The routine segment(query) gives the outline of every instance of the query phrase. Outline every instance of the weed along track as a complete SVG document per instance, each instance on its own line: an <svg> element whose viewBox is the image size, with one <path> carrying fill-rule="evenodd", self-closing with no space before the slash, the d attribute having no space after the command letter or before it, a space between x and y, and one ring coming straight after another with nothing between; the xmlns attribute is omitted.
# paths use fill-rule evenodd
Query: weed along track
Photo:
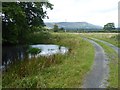
<svg viewBox="0 0 120 90"><path fill-rule="evenodd" d="M94 38L90 38L96 41L102 42L103 43L110 47L114 50L115 50L118 55L118 51L120 50L120 48L117 47L112 44L109 43L105 41Z"/></svg>
<svg viewBox="0 0 120 90"><path fill-rule="evenodd" d="M109 82L108 88L115 87L117 88L118 86L118 79L119 81L118 76L119 76L118 73L118 65L120 56L119 53L120 48L118 47L116 46L118 45L114 46L114 45L103 40L98 39L94 38L89 38L91 39L98 43L99 43L99 46L100 44L103 48L105 52L105 53L109 59L109 75L108 84Z"/></svg>
<svg viewBox="0 0 120 90"><path fill-rule="evenodd" d="M91 70L90 70L86 76L84 81L83 84L83 88L105 88L107 86L107 82L106 79L108 79L109 68L107 64L107 59L106 61L107 58L103 49L100 45L95 42L95 41L84 38L86 40L87 40L92 43L95 49L95 58L94 63Z"/></svg>

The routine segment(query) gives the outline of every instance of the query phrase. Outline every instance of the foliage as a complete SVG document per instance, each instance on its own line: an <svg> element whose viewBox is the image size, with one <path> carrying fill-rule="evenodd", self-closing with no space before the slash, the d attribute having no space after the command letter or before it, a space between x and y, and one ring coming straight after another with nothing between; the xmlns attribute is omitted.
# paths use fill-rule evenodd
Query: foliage
<svg viewBox="0 0 120 90"><path fill-rule="evenodd" d="M3 2L2 5L2 19L3 35L3 43L12 44L22 44L26 43L26 42L28 38L28 34L32 32L31 28L34 29L33 27L38 27L38 26L40 27L45 26L43 20L46 16L47 18L47 13L45 9L43 9L43 7L52 9L52 7L53 5L48 2Z"/></svg>
<svg viewBox="0 0 120 90"><path fill-rule="evenodd" d="M61 32L65 32L65 30L62 26L61 28L59 28L60 33Z"/></svg>
<svg viewBox="0 0 120 90"><path fill-rule="evenodd" d="M107 23L106 26L105 24L103 29L106 30L110 31L115 29L115 27L114 23Z"/></svg>
<svg viewBox="0 0 120 90"><path fill-rule="evenodd" d="M32 27L31 30L33 33L36 32L34 33L38 32L49 31L44 27L39 26L37 27Z"/></svg>
<svg viewBox="0 0 120 90"><path fill-rule="evenodd" d="M49 32L45 31L41 31L39 32L31 33L29 36L28 43L31 44L48 44L52 42L52 36Z"/></svg>
<svg viewBox="0 0 120 90"><path fill-rule="evenodd" d="M53 32L58 32L59 30L58 26L59 25L55 24L53 30L55 31Z"/></svg>
<svg viewBox="0 0 120 90"><path fill-rule="evenodd" d="M37 48L30 47L28 50L28 54L29 52L32 56L33 54L35 58L35 55L40 53L41 51L41 49Z"/></svg>
<svg viewBox="0 0 120 90"><path fill-rule="evenodd" d="M65 29L63 27L59 28L57 24L55 24L52 31L57 32L65 32Z"/></svg>

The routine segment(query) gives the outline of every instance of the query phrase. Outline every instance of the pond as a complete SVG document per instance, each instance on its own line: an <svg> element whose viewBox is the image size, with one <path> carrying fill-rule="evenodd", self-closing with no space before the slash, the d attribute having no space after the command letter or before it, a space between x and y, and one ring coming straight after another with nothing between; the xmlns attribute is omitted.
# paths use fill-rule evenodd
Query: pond
<svg viewBox="0 0 120 90"><path fill-rule="evenodd" d="M43 44L39 44L37 45L20 46L3 46L2 49L2 64L1 68L4 67L4 66L14 62L18 60L23 60L27 58L27 59L31 59L32 57L32 55L31 54L27 52L29 48L30 47L34 48L38 48L41 49L41 52L34 56L36 57L36 58L40 56L48 56L56 54L64 54L68 52L68 48L62 46L56 45L51 45L53 44L49 45Z"/></svg>
<svg viewBox="0 0 120 90"><path fill-rule="evenodd" d="M41 52L40 53L36 55L36 57L41 56L47 56L59 53L61 54L65 54L68 50L68 49L62 46L54 45L31 45L31 47L36 48L42 49L41 50ZM31 56L33 55L29 54L29 58L31 58Z"/></svg>

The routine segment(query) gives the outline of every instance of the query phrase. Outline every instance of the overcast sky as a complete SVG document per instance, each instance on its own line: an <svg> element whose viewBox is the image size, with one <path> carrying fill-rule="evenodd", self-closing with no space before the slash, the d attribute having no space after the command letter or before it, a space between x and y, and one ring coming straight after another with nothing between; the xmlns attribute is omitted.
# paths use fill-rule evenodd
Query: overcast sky
<svg viewBox="0 0 120 90"><path fill-rule="evenodd" d="M44 19L45 22L86 22L91 23L97 25L103 26L107 23L110 22L114 22L116 27L118 26L118 4L119 0L50 0L48 1L54 5L53 10L47 10L48 12L47 11L49 18L50 19Z"/></svg>

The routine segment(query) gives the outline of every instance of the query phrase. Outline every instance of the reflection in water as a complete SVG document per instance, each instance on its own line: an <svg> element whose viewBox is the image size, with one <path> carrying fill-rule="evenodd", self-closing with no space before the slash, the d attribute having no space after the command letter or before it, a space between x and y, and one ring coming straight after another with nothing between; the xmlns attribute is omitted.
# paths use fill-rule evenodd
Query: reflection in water
<svg viewBox="0 0 120 90"><path fill-rule="evenodd" d="M40 45L35 45L21 46L10 46L4 47L6 46L2 47L2 66L6 66L11 63L14 63L19 60L30 59L32 58L32 55L27 52L30 46L34 48L38 48L42 50L39 54L35 55L35 57L42 56L47 56L52 55L57 53L64 54L69 51L68 50L68 49L64 47L56 45L50 45L38 44Z"/></svg>
<svg viewBox="0 0 120 90"><path fill-rule="evenodd" d="M26 51L28 50L29 46L6 46L2 47L2 65L8 65L9 63L13 63L18 60L22 60L26 58L28 58L28 53Z"/></svg>

